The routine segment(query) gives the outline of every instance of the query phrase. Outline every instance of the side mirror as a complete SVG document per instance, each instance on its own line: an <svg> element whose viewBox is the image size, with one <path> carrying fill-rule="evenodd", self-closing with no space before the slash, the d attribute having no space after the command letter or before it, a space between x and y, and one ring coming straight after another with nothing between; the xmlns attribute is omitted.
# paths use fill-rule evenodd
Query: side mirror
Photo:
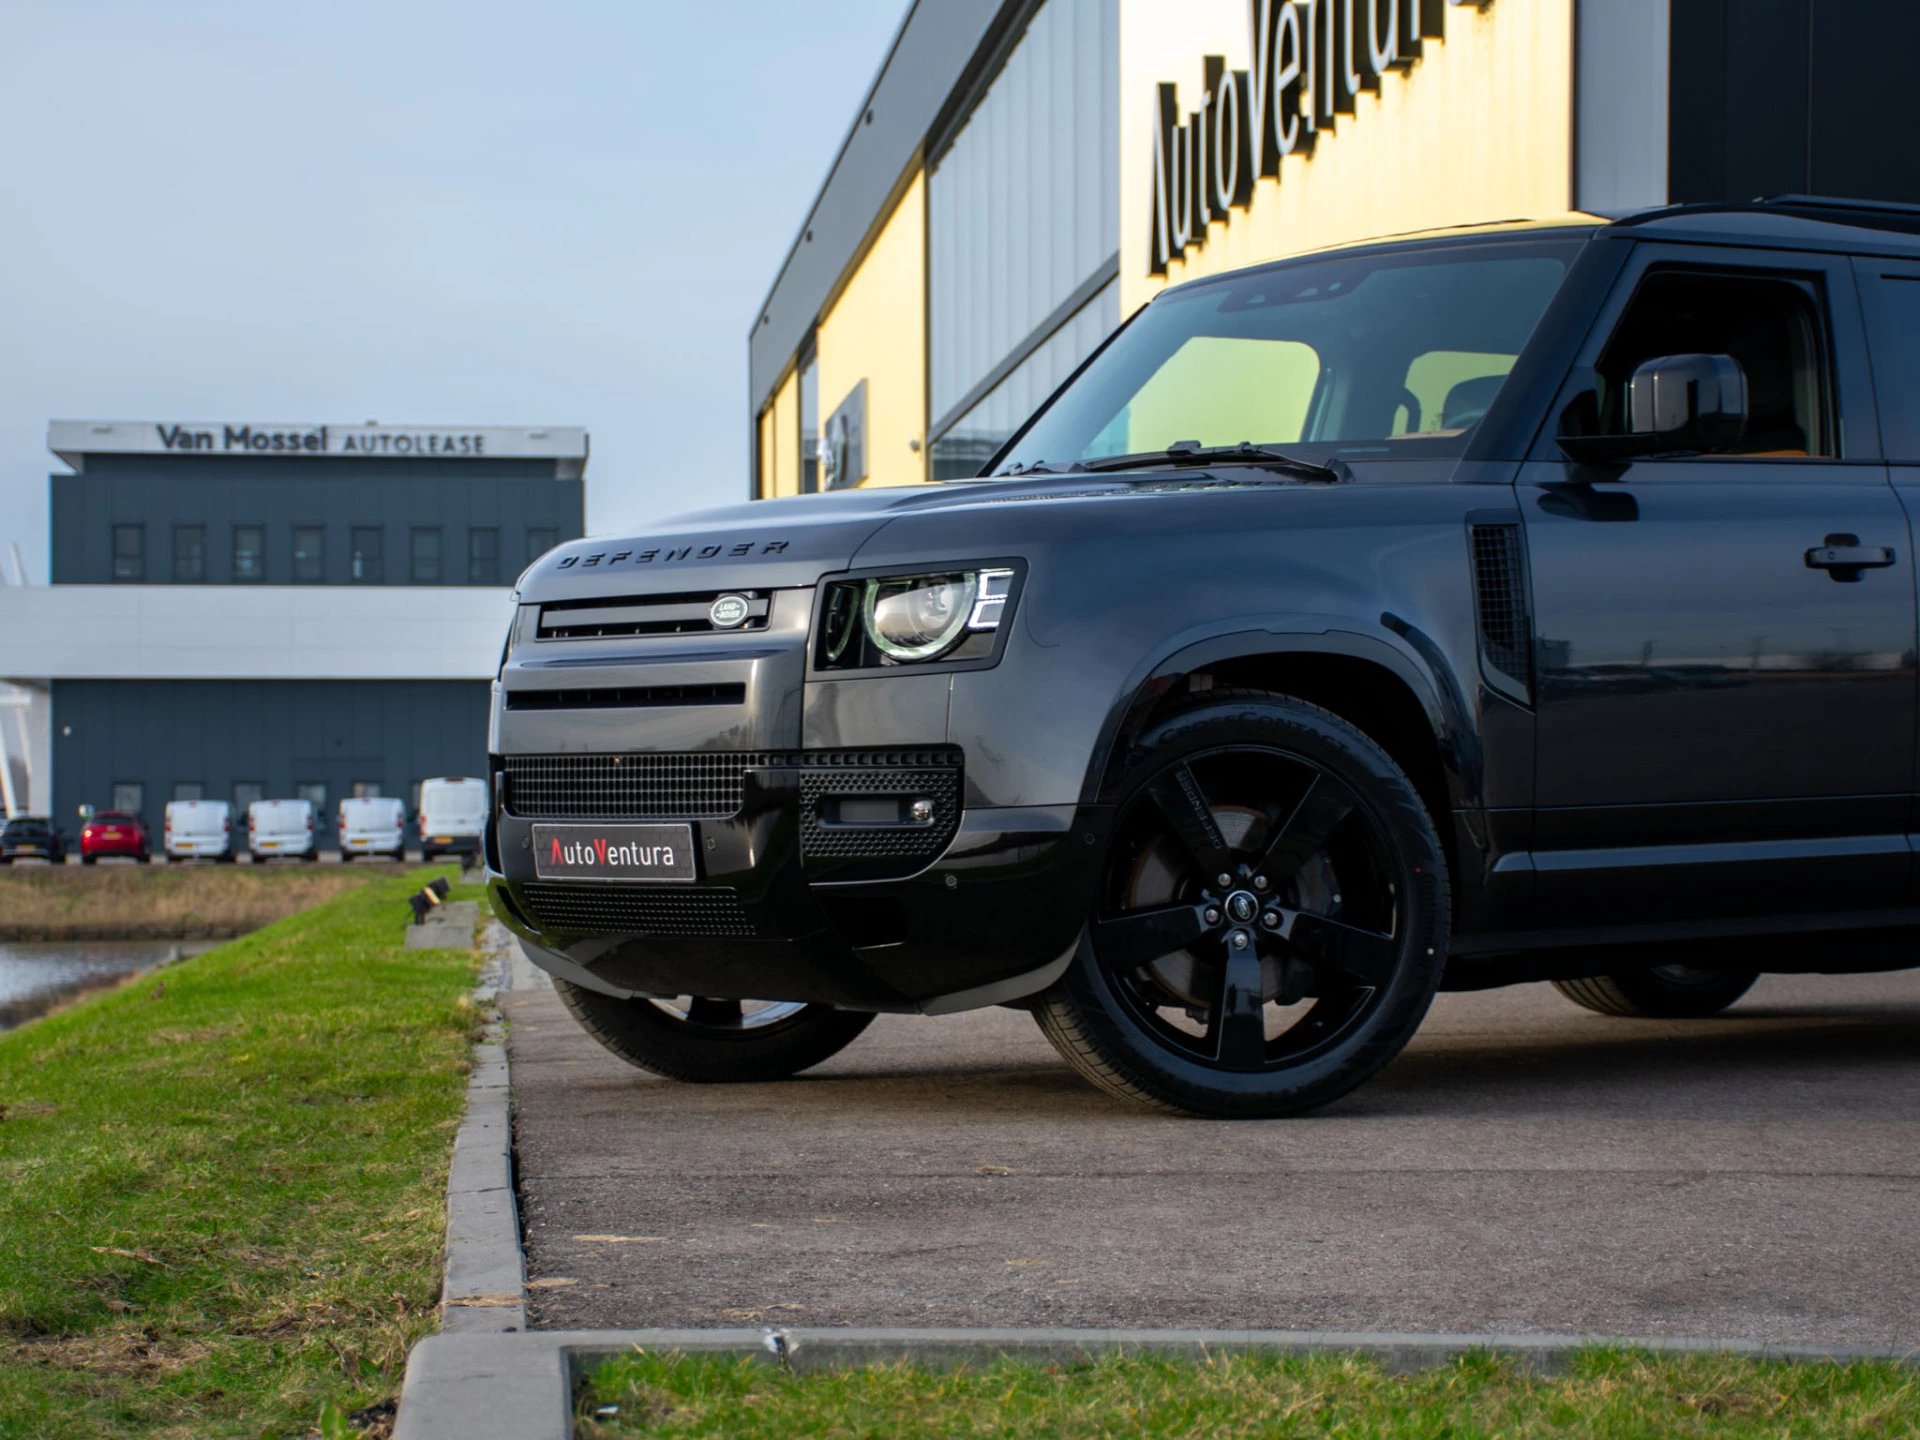
<svg viewBox="0 0 1920 1440"><path fill-rule="evenodd" d="M1591 436L1561 435L1559 445L1575 461L1606 462L1669 454L1711 454L1732 448L1745 434L1749 412L1746 377L1738 362L1728 355L1691 354L1661 357L1644 362L1635 370L1626 393L1628 434Z"/></svg>

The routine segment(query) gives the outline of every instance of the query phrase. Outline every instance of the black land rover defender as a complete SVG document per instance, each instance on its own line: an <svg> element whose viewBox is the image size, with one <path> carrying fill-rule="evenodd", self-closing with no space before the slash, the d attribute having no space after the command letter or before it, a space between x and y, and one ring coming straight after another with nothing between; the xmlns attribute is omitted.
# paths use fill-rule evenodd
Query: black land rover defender
<svg viewBox="0 0 1920 1440"><path fill-rule="evenodd" d="M1916 610L1913 519L1920 510L1920 210L1794 196L1750 205L1670 208L1614 222L1499 227L1351 248L1190 283L1160 294L1098 352L973 482L812 496L700 513L645 537L568 544L528 571L493 701L494 812L486 843L493 902L588 1030L632 1063L687 1080L771 1079L819 1062L881 1012L1026 1005L1071 1065L1115 1093L1194 1114L1272 1116L1323 1104L1378 1072L1414 1034L1436 990L1551 979L1575 1002L1612 1015L1704 1016L1732 1004L1763 971L1852 971L1916 963Z"/></svg>

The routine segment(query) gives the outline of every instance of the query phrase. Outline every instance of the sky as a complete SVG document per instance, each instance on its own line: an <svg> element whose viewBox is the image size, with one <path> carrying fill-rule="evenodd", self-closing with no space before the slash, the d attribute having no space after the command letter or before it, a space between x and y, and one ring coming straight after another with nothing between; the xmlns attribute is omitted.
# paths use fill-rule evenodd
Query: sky
<svg viewBox="0 0 1920 1440"><path fill-rule="evenodd" d="M617 532L672 512L745 497L748 462L747 333L907 8L907 0L679 0L461 0L169 0L0 0L0 556L17 541L35 583L46 582L46 477L63 468L44 446L49 418L584 425L590 434L588 531Z"/></svg>

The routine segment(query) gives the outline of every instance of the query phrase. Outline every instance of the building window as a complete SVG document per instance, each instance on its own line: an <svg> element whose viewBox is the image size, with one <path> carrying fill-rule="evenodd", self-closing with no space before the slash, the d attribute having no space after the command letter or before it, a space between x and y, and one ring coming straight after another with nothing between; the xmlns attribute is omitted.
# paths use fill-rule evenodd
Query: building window
<svg viewBox="0 0 1920 1440"><path fill-rule="evenodd" d="M382 788L380 782L370 781L353 781L350 790L351 798L357 799L372 798L380 798L382 794Z"/></svg>
<svg viewBox="0 0 1920 1440"><path fill-rule="evenodd" d="M173 548L173 580L177 583L200 583L205 581L205 526L197 525L175 525L172 532Z"/></svg>
<svg viewBox="0 0 1920 1440"><path fill-rule="evenodd" d="M248 524L233 527L232 559L233 583L261 583L264 579L264 526Z"/></svg>
<svg viewBox="0 0 1920 1440"><path fill-rule="evenodd" d="M137 816L141 814L144 804L144 787L141 782L113 782L111 789L112 801L111 810Z"/></svg>
<svg viewBox="0 0 1920 1440"><path fill-rule="evenodd" d="M557 526L529 526L526 531L526 549L525 560L527 564L531 564L557 545Z"/></svg>
<svg viewBox="0 0 1920 1440"><path fill-rule="evenodd" d="M819 489L819 385L817 356L810 353L803 361L799 380L799 427L800 493L816 493Z"/></svg>
<svg viewBox="0 0 1920 1440"><path fill-rule="evenodd" d="M474 585L496 585L500 583L499 531L497 527L471 527L468 531L468 583Z"/></svg>
<svg viewBox="0 0 1920 1440"><path fill-rule="evenodd" d="M307 801L312 805L316 816L324 816L326 812L327 787L323 782L313 781L297 782L294 788L295 798Z"/></svg>
<svg viewBox="0 0 1920 1440"><path fill-rule="evenodd" d="M136 524L117 524L112 527L112 574L115 582L142 582L145 578L144 526Z"/></svg>
<svg viewBox="0 0 1920 1440"><path fill-rule="evenodd" d="M176 801L199 801L205 798L205 786L200 782L175 781L172 788L172 799Z"/></svg>
<svg viewBox="0 0 1920 1440"><path fill-rule="evenodd" d="M293 584L318 584L324 581L324 527L316 525L295 525L293 529Z"/></svg>
<svg viewBox="0 0 1920 1440"><path fill-rule="evenodd" d="M417 526L412 528L410 540L410 579L414 584L437 584L441 582L441 548L442 533L439 527Z"/></svg>
<svg viewBox="0 0 1920 1440"><path fill-rule="evenodd" d="M350 579L355 584L382 584L384 579L383 552L383 530L379 527L353 527L351 532Z"/></svg>
<svg viewBox="0 0 1920 1440"><path fill-rule="evenodd" d="M263 782L251 781L238 781L233 786L234 808L243 818L251 805L265 799L265 787Z"/></svg>

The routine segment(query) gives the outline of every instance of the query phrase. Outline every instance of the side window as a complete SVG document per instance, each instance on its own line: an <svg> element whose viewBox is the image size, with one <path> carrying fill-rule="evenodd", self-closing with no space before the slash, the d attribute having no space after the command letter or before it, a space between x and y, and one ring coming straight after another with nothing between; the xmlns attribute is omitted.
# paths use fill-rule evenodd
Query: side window
<svg viewBox="0 0 1920 1440"><path fill-rule="evenodd" d="M415 584L438 584L441 580L441 543L442 533L439 527L415 526L410 531L410 581Z"/></svg>
<svg viewBox="0 0 1920 1440"><path fill-rule="evenodd" d="M178 524L173 527L173 578L176 583L200 583L206 579L205 550L205 526L197 524Z"/></svg>
<svg viewBox="0 0 1920 1440"><path fill-rule="evenodd" d="M295 584L321 584L324 579L324 527L317 525L295 525L293 529L293 580Z"/></svg>
<svg viewBox="0 0 1920 1440"><path fill-rule="evenodd" d="M1860 261L1858 271L1885 453L1889 461L1920 463L1920 273L1882 274L1882 262Z"/></svg>
<svg viewBox="0 0 1920 1440"><path fill-rule="evenodd" d="M233 579L235 583L259 583L264 581L264 527L256 524L243 524L232 527L232 559Z"/></svg>
<svg viewBox="0 0 1920 1440"><path fill-rule="evenodd" d="M139 582L145 580L145 528L138 524L117 524L112 527L112 576L116 582Z"/></svg>
<svg viewBox="0 0 1920 1440"><path fill-rule="evenodd" d="M1816 285L1797 278L1672 270L1651 270L1642 279L1596 365L1593 405L1597 411L1597 435L1626 432L1626 392L1636 367L1651 359L1682 354L1724 354L1739 362L1748 382L1749 422L1744 439L1727 455L1781 458L1833 457L1837 454L1826 326Z"/></svg>

